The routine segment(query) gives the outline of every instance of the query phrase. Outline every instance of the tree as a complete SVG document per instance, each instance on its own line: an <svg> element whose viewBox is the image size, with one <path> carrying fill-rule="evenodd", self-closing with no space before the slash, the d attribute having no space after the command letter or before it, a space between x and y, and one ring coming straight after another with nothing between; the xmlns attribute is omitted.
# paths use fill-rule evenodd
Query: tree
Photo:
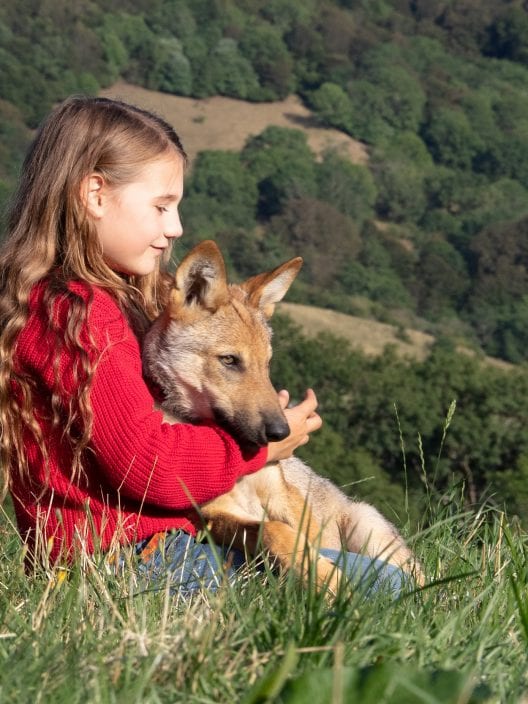
<svg viewBox="0 0 528 704"><path fill-rule="evenodd" d="M157 38L147 25L141 15L118 12L105 16L104 33L113 32L119 39L128 54L129 59L126 65L121 69L125 77L130 81L145 84L147 77L153 72L157 60L156 53Z"/></svg>
<svg viewBox="0 0 528 704"><path fill-rule="evenodd" d="M210 79L216 93L242 99L254 99L258 96L260 87L258 78L251 64L239 51L236 41L230 38L222 38L211 52L209 65Z"/></svg>
<svg viewBox="0 0 528 704"><path fill-rule="evenodd" d="M151 30L158 36L162 36L169 34L181 41L185 48L186 55L186 43L192 41L196 34L198 25L192 11L194 4L185 2L187 0L162 0L161 2L151 3L146 11L146 19Z"/></svg>
<svg viewBox="0 0 528 704"><path fill-rule="evenodd" d="M439 210L462 219L464 213L474 208L482 199L479 189L489 182L481 176L477 177L467 171L461 171L441 165L437 165L429 169L424 176L424 185L429 213ZM432 228L427 224L428 229Z"/></svg>
<svg viewBox="0 0 528 704"><path fill-rule="evenodd" d="M97 29L96 32L101 42L108 69L108 75L111 80L116 80L127 65L129 60L129 55L127 50L122 41L112 26L112 23L105 18L103 26Z"/></svg>
<svg viewBox="0 0 528 704"><path fill-rule="evenodd" d="M199 154L194 164L192 175L187 187L188 193L182 204L182 216L195 229L212 234L218 229L227 226L234 228L254 226L254 221L258 197L256 177L241 163L238 153L223 151L204 151Z"/></svg>
<svg viewBox="0 0 528 704"><path fill-rule="evenodd" d="M378 191L378 197L376 205L377 212L384 218L397 222L417 222L422 216L426 207L426 198L424 186L424 171L410 161L403 159L398 161L380 160L374 164L373 169Z"/></svg>
<svg viewBox="0 0 528 704"><path fill-rule="evenodd" d="M513 223L498 223L490 226L481 231L474 239L471 246L471 251L473 255L474 279L473 296L479 299L500 303L528 293L528 239L527 235L528 217Z"/></svg>
<svg viewBox="0 0 528 704"><path fill-rule="evenodd" d="M352 163L347 159L342 158L334 152L330 151L324 155L323 160L316 168L319 198L329 203L359 224L373 215L377 194L377 190L373 176L368 168Z"/></svg>
<svg viewBox="0 0 528 704"><path fill-rule="evenodd" d="M483 346L491 353L518 362L528 358L528 241L526 234L528 221L526 217L514 223L496 223L484 229L474 239L471 246L473 273L473 283L468 302L467 315L471 321Z"/></svg>
<svg viewBox="0 0 528 704"><path fill-rule="evenodd" d="M422 246L416 266L414 283L411 288L416 298L418 313L425 316L435 319L459 309L470 284L469 276L464 259L457 250L440 236L427 239Z"/></svg>
<svg viewBox="0 0 528 704"><path fill-rule="evenodd" d="M0 48L0 95L2 99L13 103L21 112L26 123L30 127L36 127L51 106L54 96L52 89L44 77L30 65L21 62L4 49Z"/></svg>
<svg viewBox="0 0 528 704"><path fill-rule="evenodd" d="M294 89L294 79L292 58L278 31L272 25L262 22L248 22L240 39L239 45L241 54L250 62L259 80L261 90L257 99L264 100L274 100L278 98L284 98Z"/></svg>
<svg viewBox="0 0 528 704"><path fill-rule="evenodd" d="M316 0L267 0L263 5L261 11L262 16L272 25L278 28L284 33L290 30L294 24L311 22L316 14L317 4Z"/></svg>
<svg viewBox="0 0 528 704"><path fill-rule="evenodd" d="M158 40L153 51L153 59L152 66L146 78L147 87L161 91L183 95L190 95L192 91L192 72L190 62L183 52L181 42L175 38L163 38Z"/></svg>
<svg viewBox="0 0 528 704"><path fill-rule="evenodd" d="M298 20L294 22L290 30L285 33L284 40L294 60L294 70L299 89L310 89L320 84L323 80L323 67L325 59L323 40L315 25L305 21Z"/></svg>
<svg viewBox="0 0 528 704"><path fill-rule="evenodd" d="M385 60L384 51L388 50L384 47L380 52L373 50L364 57L361 73L361 80L367 82L376 87L379 93L378 101L381 118L393 128L398 131L405 130L416 132L419 128L423 118L426 101L426 94L417 75L401 63L396 63ZM354 101L356 82L351 82L348 89L353 103Z"/></svg>
<svg viewBox="0 0 528 704"><path fill-rule="evenodd" d="M528 454L521 454L514 463L513 466L495 471L490 471L487 476L489 483L490 493L493 497L495 502L501 510L506 510L510 517L516 515L525 527L528 513Z"/></svg>
<svg viewBox="0 0 528 704"><path fill-rule="evenodd" d="M345 263L339 280L345 291L349 294L366 296L370 300L381 303L392 308L397 307L407 308L412 307L412 301L408 291L394 268L391 255L387 250L375 227L367 223L362 232L362 245L357 260L350 260Z"/></svg>
<svg viewBox="0 0 528 704"><path fill-rule="evenodd" d="M326 287L331 286L347 261L356 257L362 244L357 229L351 220L327 203L315 199L303 198L291 198L284 206L280 215L273 218L270 225L274 232L278 233L289 245L292 251L302 256L305 262L303 274L303 278L309 280L311 285Z"/></svg>
<svg viewBox="0 0 528 704"><path fill-rule="evenodd" d="M385 143L379 151L379 158L391 161L407 161L422 169L427 175L433 164L432 158L425 144L418 134L414 132L406 130L395 134L391 140Z"/></svg>
<svg viewBox="0 0 528 704"><path fill-rule="evenodd" d="M351 113L349 133L357 139L361 140L374 145L387 143L393 135L395 131L388 121L384 119L384 93L382 89L367 80L361 79L354 82L352 89L348 91L351 105Z"/></svg>
<svg viewBox="0 0 528 704"><path fill-rule="evenodd" d="M432 112L428 121L424 127L422 136L435 160L440 163L450 167L462 169L470 169L474 158L482 147L482 142L474 132L470 123L463 111L444 107Z"/></svg>
<svg viewBox="0 0 528 704"><path fill-rule="evenodd" d="M323 8L318 18L317 29L322 38L327 72L332 66L348 64L351 53L361 34L358 25L357 18L351 13L332 4L326 4Z"/></svg>
<svg viewBox="0 0 528 704"><path fill-rule="evenodd" d="M499 15L488 27L487 40L484 45L484 50L487 55L503 59L507 59L528 65L528 17L524 8L513 7L507 9L504 13Z"/></svg>
<svg viewBox="0 0 528 704"><path fill-rule="evenodd" d="M344 89L334 83L326 82L308 96L310 104L320 119L323 125L332 126L349 133L353 130L352 118L352 104L350 99Z"/></svg>
<svg viewBox="0 0 528 704"><path fill-rule="evenodd" d="M242 161L257 180L259 192L259 214L266 219L280 211L283 205L290 197L313 196L317 193L316 170L314 156L308 147L305 134L299 130L277 127L269 127L259 135L248 140L241 154Z"/></svg>

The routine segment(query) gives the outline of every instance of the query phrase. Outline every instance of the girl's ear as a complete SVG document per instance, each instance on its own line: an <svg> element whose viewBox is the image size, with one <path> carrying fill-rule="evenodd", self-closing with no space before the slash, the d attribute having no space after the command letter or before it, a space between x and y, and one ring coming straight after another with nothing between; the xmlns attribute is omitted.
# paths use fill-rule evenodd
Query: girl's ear
<svg viewBox="0 0 528 704"><path fill-rule="evenodd" d="M94 173L84 178L81 184L81 199L89 215L96 219L102 218L104 210L104 178L99 174Z"/></svg>

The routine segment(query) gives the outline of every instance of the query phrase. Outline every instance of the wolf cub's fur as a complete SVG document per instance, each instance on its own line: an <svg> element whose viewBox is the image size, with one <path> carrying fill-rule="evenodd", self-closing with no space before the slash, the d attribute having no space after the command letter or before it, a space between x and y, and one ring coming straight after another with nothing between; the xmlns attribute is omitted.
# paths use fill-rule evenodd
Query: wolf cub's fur
<svg viewBox="0 0 528 704"><path fill-rule="evenodd" d="M222 255L213 241L206 241L194 248L178 266L168 307L147 333L144 343L144 371L162 390L164 397L162 408L170 422L196 422L211 418L229 431L243 448L255 448L286 437L290 431L269 376L268 366L271 356L271 331L267 323L276 303L282 299L303 264L300 258L292 259L273 270L254 277L239 285L228 285ZM286 569L294 568L301 576L306 576L306 550L314 560L317 584L336 593L341 575L333 564L317 553L317 547L341 549L383 559L409 572L421 583L422 575L418 564L395 527L371 505L351 500L329 481L319 476L299 459L292 458L267 465L258 472L241 478L230 492L199 507L215 540L234 544L255 553L260 543Z"/></svg>

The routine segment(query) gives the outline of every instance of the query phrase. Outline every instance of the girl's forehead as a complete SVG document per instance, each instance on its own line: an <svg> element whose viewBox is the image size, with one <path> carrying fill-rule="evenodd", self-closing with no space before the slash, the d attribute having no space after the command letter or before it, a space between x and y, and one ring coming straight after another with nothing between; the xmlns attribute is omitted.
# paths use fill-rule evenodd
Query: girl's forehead
<svg viewBox="0 0 528 704"><path fill-rule="evenodd" d="M140 172L137 180L142 182L154 188L159 188L176 195L182 190L184 171L184 163L182 157L176 154L170 154L164 155L146 164Z"/></svg>

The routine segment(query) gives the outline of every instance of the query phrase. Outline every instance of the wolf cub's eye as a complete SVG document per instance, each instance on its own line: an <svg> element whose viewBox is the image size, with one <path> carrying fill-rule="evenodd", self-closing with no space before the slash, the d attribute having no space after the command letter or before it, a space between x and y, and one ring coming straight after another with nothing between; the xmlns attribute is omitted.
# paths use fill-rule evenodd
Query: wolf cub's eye
<svg viewBox="0 0 528 704"><path fill-rule="evenodd" d="M220 358L219 359L224 366L229 367L234 367L239 366L240 362L239 358L233 355L222 355L218 357Z"/></svg>

